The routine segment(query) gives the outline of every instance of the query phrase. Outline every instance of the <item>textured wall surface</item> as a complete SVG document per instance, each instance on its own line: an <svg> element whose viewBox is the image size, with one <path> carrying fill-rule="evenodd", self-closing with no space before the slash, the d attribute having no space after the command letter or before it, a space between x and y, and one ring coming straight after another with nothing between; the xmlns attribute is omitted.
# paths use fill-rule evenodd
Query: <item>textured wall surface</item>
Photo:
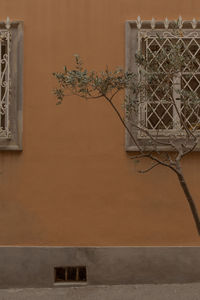
<svg viewBox="0 0 200 300"><path fill-rule="evenodd" d="M62 287L63 283L56 284L54 282L54 267L76 266L85 265L87 270L87 282L77 283L64 283L67 286L103 285L122 284L155 284L200 282L200 247L85 247L5 247L0 247L0 288L45 287Z"/></svg>
<svg viewBox="0 0 200 300"><path fill-rule="evenodd" d="M124 150L124 131L116 117L104 101L87 101L74 97L67 97L62 106L57 106L51 90L57 85L51 74L55 71L60 71L64 65L72 66L73 54L79 53L89 68L100 70L107 65L112 67L125 65L125 20L134 19L139 15L147 20L155 16L156 20L165 18L174 19L181 14L184 19L198 18L200 2L196 0L158 0L75 0L0 0L0 19L5 20L7 15L13 20L24 20L24 119L23 152L0 152L0 245L53 245L80 246L133 245L200 245L199 239L188 206L175 176L166 169L159 168L146 175L138 174L137 169ZM183 167L189 185L200 211L199 187L200 173L200 155L196 153L184 160ZM122 98L117 98L117 105L121 110Z"/></svg>

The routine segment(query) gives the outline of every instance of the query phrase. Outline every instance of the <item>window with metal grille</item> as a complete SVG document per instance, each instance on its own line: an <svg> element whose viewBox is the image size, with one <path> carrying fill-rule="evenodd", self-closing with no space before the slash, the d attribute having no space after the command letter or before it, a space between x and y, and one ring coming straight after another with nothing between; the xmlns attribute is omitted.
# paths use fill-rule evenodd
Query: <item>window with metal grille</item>
<svg viewBox="0 0 200 300"><path fill-rule="evenodd" d="M183 22L180 18L179 23L180 34L175 34L172 24L167 19L163 22L147 21L141 22L140 18L136 21L128 21L126 25L126 70L133 72L138 71L134 56L137 51L142 52L150 66L154 66L155 70L156 78L149 87L148 93L141 95L139 101L138 113L133 118L137 118L138 126L147 129L151 135L155 135L161 139L172 135L183 135L183 124L181 124L181 118L184 118L187 128L193 130L200 131L200 106L199 101L197 102L188 100L186 105L181 96L181 93L194 93L200 97L200 24L194 20ZM179 46L180 51L180 55L187 56L187 60L184 62L184 66L179 74L169 79L167 67L168 54L174 46ZM142 144L142 140L148 137L144 131L132 128L130 123L129 126L137 139ZM126 150L137 150L129 136L126 136ZM164 50L166 54L162 60L158 58ZM168 89L162 89L168 79ZM175 101L178 111L174 108L173 101ZM161 150L165 150L162 145Z"/></svg>
<svg viewBox="0 0 200 300"><path fill-rule="evenodd" d="M200 122L200 104L194 104L192 101L185 106L183 101L181 101L180 96L176 91L179 90L194 92L200 95L200 36L198 31L193 32L190 30L186 30L182 31L183 35L178 37L173 35L173 31L162 31L162 38L157 36L157 32L150 30L143 31L141 30L139 34L140 43L139 46L143 48L144 53L150 65L156 66L158 74L156 82L152 84L150 93L148 95L148 99L141 104L140 111L140 122L152 133L163 135L171 134L172 132L177 133L181 129L182 125L175 109L172 98L175 100L180 113L186 122L188 128L195 129L199 128ZM187 53L187 57L191 59L186 62L184 67L180 74L170 80L169 88L165 91L163 91L162 86L168 78L166 69L167 61L167 57L162 61L157 59L159 53L163 50L170 52L174 45L179 45L181 51L181 45L182 47L182 55ZM191 60L195 57L195 63ZM190 64L194 64L191 67Z"/></svg>
<svg viewBox="0 0 200 300"><path fill-rule="evenodd" d="M10 134L9 125L9 105L10 83L10 32L7 30L1 30L0 33L0 63L1 61L0 70L0 138L9 138L11 133Z"/></svg>
<svg viewBox="0 0 200 300"><path fill-rule="evenodd" d="M23 59L23 23L18 21L10 22L8 17L6 22L0 22L0 150L22 150L22 81Z"/></svg>

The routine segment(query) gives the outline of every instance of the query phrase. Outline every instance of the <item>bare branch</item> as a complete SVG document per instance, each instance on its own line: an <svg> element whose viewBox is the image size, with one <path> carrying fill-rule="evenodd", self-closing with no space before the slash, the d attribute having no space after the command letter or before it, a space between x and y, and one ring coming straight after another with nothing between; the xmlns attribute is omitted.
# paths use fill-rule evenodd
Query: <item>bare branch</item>
<svg viewBox="0 0 200 300"><path fill-rule="evenodd" d="M165 154L167 158L167 160L168 160L170 165L175 167L176 165L174 161L172 160L171 156L167 151Z"/></svg>
<svg viewBox="0 0 200 300"><path fill-rule="evenodd" d="M119 91L120 90L118 90L115 92L114 92L110 99L110 102L114 97Z"/></svg>
<svg viewBox="0 0 200 300"><path fill-rule="evenodd" d="M139 170L138 172L143 174L149 172L150 171L157 166L161 165L160 164L160 162L158 162L154 164L150 167L144 170Z"/></svg>
<svg viewBox="0 0 200 300"><path fill-rule="evenodd" d="M132 160L138 159L145 158L149 157L149 154L147 153L141 153L143 154L131 156L130 159L134 159Z"/></svg>
<svg viewBox="0 0 200 300"><path fill-rule="evenodd" d="M197 140L192 147L190 147L192 148L188 150L183 153L182 156L183 157L190 153L192 153L195 149L198 143Z"/></svg>
<svg viewBox="0 0 200 300"><path fill-rule="evenodd" d="M138 148L139 151L142 152L143 152L142 148L141 147L126 124L118 110L111 100L112 99L109 99L105 94L104 96L105 98L110 104L114 110L121 122L129 134L135 144Z"/></svg>
<svg viewBox="0 0 200 300"><path fill-rule="evenodd" d="M149 157L154 161L155 161L160 164L171 169L172 170L177 174L179 173L177 169L170 164L167 163L161 160L154 156L150 155Z"/></svg>

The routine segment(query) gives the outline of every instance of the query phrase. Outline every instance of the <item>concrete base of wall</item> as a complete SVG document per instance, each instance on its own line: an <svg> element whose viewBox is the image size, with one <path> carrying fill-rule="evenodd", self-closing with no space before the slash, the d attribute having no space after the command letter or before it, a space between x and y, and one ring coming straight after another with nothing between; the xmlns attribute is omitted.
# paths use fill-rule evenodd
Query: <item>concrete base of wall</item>
<svg viewBox="0 0 200 300"><path fill-rule="evenodd" d="M0 247L0 288L45 287L54 287L54 267L67 266L86 266L87 270L87 285L134 284L150 284L155 283L159 284L170 283L183 283L200 282L200 247Z"/></svg>

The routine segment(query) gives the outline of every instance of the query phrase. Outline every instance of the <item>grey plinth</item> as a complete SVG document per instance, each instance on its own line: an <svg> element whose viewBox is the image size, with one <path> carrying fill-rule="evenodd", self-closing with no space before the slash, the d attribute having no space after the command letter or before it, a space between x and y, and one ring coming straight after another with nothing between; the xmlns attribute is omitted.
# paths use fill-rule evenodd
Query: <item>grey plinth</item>
<svg viewBox="0 0 200 300"><path fill-rule="evenodd" d="M200 247L0 247L0 288L19 287L57 287L54 283L54 268L57 266L72 266L85 265L87 269L87 285L131 284L158 283L179 283L200 282Z"/></svg>

